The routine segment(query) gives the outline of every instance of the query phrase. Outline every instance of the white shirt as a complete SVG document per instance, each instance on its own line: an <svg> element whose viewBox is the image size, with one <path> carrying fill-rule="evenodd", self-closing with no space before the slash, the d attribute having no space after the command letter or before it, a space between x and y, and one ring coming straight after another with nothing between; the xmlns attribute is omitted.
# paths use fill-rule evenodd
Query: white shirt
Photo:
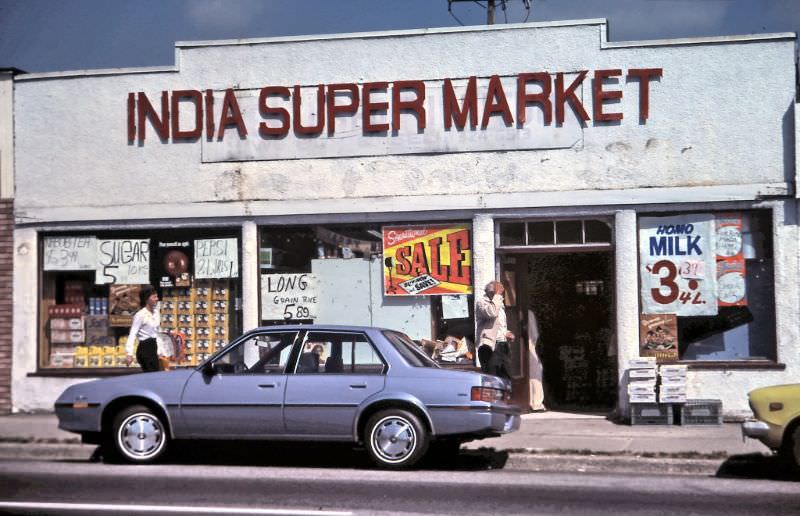
<svg viewBox="0 0 800 516"><path fill-rule="evenodd" d="M158 303L152 312L146 307L139 310L134 316L126 344L126 352L129 356L133 354L133 343L135 338L138 338L139 342L151 338L157 339L160 331L160 312Z"/></svg>

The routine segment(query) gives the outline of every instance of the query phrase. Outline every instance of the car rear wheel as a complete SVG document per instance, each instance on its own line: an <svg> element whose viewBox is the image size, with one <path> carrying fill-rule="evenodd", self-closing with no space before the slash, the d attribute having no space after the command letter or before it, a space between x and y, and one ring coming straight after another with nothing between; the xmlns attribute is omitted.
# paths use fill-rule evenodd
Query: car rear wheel
<svg viewBox="0 0 800 516"><path fill-rule="evenodd" d="M371 458L378 466L389 469L399 469L411 467L421 459L427 451L429 440L428 433L417 416L410 412L400 409L389 409L374 414L368 421L366 427L366 447Z"/></svg>
<svg viewBox="0 0 800 516"><path fill-rule="evenodd" d="M126 462L142 464L155 462L164 455L168 447L169 438L165 422L149 408L142 405L133 405L121 410L114 418L112 428L111 442L109 444L114 456Z"/></svg>

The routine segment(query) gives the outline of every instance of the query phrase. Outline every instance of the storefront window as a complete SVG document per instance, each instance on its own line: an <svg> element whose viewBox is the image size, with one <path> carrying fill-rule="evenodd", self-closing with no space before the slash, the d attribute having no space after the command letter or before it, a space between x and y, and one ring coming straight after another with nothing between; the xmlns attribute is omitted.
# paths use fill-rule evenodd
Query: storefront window
<svg viewBox="0 0 800 516"><path fill-rule="evenodd" d="M663 361L678 360L707 361L756 360L776 360L773 247L771 212L764 210L752 211L701 213L639 218L639 228L642 313L640 320L640 348L642 356L655 356Z"/></svg>
<svg viewBox="0 0 800 516"><path fill-rule="evenodd" d="M310 323L374 326L394 329L406 333L430 356L441 363L468 366L474 365L471 259L471 229L468 224L437 224L412 226L367 224L363 225L335 225L262 227L260 231L261 323L265 325Z"/></svg>
<svg viewBox="0 0 800 516"><path fill-rule="evenodd" d="M75 234L43 234L41 240L42 250L40 316L39 363L40 369L120 369L139 366L136 362L126 364L126 343L133 316L140 307L139 293L143 285L154 285L160 297L161 334L159 338L159 353L168 357L171 366L194 366L241 332L241 314L236 304L240 289L240 240L237 230L188 230L110 231Z"/></svg>
<svg viewBox="0 0 800 516"><path fill-rule="evenodd" d="M573 219L569 220L551 220L545 221L503 222L499 223L499 248L528 248L561 246L565 247L569 246L592 247L602 248L610 246L611 240L611 228L606 221L594 219Z"/></svg>

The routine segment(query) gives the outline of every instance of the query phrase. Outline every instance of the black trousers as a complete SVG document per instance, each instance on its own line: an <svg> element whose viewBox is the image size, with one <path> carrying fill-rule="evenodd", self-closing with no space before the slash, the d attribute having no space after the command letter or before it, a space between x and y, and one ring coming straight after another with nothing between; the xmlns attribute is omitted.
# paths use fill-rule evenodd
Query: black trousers
<svg viewBox="0 0 800 516"><path fill-rule="evenodd" d="M144 373L145 372L159 371L157 351L157 340L154 338L149 338L144 340L139 343L136 353L136 358Z"/></svg>
<svg viewBox="0 0 800 516"><path fill-rule="evenodd" d="M502 378L509 380L511 379L510 347L508 342L501 341L496 343L496 346L489 360L489 373Z"/></svg>

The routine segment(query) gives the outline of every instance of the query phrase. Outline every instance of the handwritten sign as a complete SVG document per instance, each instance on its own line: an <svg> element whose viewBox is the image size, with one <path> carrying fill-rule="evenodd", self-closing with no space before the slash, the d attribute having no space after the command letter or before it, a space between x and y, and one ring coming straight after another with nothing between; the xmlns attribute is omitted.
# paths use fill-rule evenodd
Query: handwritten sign
<svg viewBox="0 0 800 516"><path fill-rule="evenodd" d="M194 272L196 278L239 278L238 253L238 242L236 238L223 238L221 239L203 239L194 241Z"/></svg>
<svg viewBox="0 0 800 516"><path fill-rule="evenodd" d="M305 274L265 274L261 276L261 319L270 321L281 320L288 321L313 319L317 317L319 302L318 291L318 278L313 274L307 273Z"/></svg>
<svg viewBox="0 0 800 516"><path fill-rule="evenodd" d="M63 237L44 237L44 270L60 271L81 270L95 270L97 265L97 242L95 236L67 236Z"/></svg>
<svg viewBox="0 0 800 516"><path fill-rule="evenodd" d="M639 226L641 291L643 314L674 314L682 316L717 315L717 286L714 219L712 214L695 214L684 216L660 217L641 217Z"/></svg>
<svg viewBox="0 0 800 516"><path fill-rule="evenodd" d="M110 240L97 240L96 271L96 284L108 284L137 285L150 283L150 239L110 239Z"/></svg>

